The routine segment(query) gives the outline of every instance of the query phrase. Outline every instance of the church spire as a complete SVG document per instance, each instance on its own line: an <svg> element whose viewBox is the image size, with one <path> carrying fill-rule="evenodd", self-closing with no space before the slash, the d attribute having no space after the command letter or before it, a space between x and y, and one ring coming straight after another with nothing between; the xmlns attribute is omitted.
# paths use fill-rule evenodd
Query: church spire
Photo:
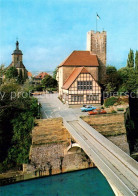
<svg viewBox="0 0 138 196"><path fill-rule="evenodd" d="M17 39L16 43L16 47L12 54L13 55L23 55L21 50L19 50L19 43Z"/></svg>
<svg viewBox="0 0 138 196"><path fill-rule="evenodd" d="M16 44L16 50L19 50L19 43L17 39Z"/></svg>

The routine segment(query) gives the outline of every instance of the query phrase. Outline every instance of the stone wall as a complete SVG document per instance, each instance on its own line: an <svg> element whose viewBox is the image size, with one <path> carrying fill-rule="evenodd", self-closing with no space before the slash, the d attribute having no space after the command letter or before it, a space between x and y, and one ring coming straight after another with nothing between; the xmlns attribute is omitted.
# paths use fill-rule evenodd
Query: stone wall
<svg viewBox="0 0 138 196"><path fill-rule="evenodd" d="M37 125L32 132L32 145L30 151L30 164L26 165L26 163L23 168L24 168L24 172L31 172L35 171L41 173L42 171L43 175L50 175L62 173L76 170L85 169L90 167L94 167L94 165L89 158L80 147L71 148L68 152L67 150L68 146L72 143L75 142L67 130L63 127L62 120L61 118L51 119L37 120Z"/></svg>
<svg viewBox="0 0 138 196"><path fill-rule="evenodd" d="M47 145L37 146L33 147L32 149L30 159L31 157L31 163L26 169L29 171L29 170L34 171L34 170L39 171L45 171L47 175L51 175L61 173L88 168L93 166L92 162L90 160L87 156L83 151L82 149L76 149L74 152L70 153L65 153L67 148L66 145L60 144L45 144Z"/></svg>

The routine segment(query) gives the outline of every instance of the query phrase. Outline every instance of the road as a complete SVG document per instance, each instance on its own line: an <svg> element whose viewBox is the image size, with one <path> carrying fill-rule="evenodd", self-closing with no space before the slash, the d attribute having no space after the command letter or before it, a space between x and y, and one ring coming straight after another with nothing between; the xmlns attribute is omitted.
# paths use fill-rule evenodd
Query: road
<svg viewBox="0 0 138 196"><path fill-rule="evenodd" d="M35 96L38 100L38 101L42 106L41 110L42 116L43 119L52 118L62 117L63 118L66 120L70 121L77 120L79 116L89 115L85 112L81 112L80 109L81 108L70 108L65 104L62 103L58 98L58 94L56 93L52 94L44 94Z"/></svg>

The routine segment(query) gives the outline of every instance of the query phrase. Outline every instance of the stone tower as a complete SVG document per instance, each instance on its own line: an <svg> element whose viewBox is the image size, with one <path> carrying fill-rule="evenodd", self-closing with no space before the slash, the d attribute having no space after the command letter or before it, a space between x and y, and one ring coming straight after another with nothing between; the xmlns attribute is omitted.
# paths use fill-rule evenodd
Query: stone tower
<svg viewBox="0 0 138 196"><path fill-rule="evenodd" d="M98 76L99 80L99 83L101 83L106 71L106 33L105 31L101 32L89 31L87 34L87 50L92 52L92 54L96 54L98 58L99 64L99 72Z"/></svg>

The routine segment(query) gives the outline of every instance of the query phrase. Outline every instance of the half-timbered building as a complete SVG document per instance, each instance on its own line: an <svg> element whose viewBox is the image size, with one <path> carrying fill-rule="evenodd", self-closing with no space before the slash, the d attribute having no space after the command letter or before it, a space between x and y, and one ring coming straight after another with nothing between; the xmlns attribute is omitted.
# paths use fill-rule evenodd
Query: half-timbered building
<svg viewBox="0 0 138 196"><path fill-rule="evenodd" d="M74 105L93 104L100 104L102 95L101 94L101 88L100 83L105 74L106 54L106 32L98 32L90 31L87 35L87 51L74 51L58 66L57 77L59 89L59 97L66 103L70 105Z"/></svg>

